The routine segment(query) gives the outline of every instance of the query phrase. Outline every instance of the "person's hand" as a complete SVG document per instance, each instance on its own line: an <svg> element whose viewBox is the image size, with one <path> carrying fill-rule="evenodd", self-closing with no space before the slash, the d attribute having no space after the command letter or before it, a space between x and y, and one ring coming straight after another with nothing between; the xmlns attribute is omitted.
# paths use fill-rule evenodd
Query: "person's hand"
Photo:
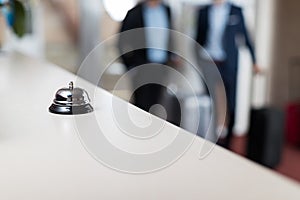
<svg viewBox="0 0 300 200"><path fill-rule="evenodd" d="M262 70L257 64L254 64L253 69L254 74L262 74L263 71Z"/></svg>

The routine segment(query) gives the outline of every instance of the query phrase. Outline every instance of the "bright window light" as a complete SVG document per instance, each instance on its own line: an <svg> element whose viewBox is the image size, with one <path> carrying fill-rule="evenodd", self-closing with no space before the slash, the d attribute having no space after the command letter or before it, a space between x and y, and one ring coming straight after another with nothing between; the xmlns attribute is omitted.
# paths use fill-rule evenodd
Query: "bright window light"
<svg viewBox="0 0 300 200"><path fill-rule="evenodd" d="M135 6L135 4L136 0L103 0L103 4L105 9L112 19L116 21L122 21L125 17L128 11L129 10Z"/></svg>

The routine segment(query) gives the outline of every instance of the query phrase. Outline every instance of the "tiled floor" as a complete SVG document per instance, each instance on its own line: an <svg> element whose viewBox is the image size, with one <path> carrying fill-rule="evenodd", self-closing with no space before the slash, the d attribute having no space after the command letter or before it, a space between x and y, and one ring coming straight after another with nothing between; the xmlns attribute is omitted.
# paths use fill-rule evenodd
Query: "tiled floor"
<svg viewBox="0 0 300 200"><path fill-rule="evenodd" d="M295 147L288 144L285 144L283 150L282 156L282 160L280 164L275 170L280 173L293 179L299 182L300 182L300 147ZM247 137L234 137L232 145L232 150L237 153L244 156L246 153L246 151Z"/></svg>
<svg viewBox="0 0 300 200"><path fill-rule="evenodd" d="M300 148L295 147L288 145L286 145L283 152L282 162L281 163L277 169L277 171L294 179L300 182Z"/></svg>

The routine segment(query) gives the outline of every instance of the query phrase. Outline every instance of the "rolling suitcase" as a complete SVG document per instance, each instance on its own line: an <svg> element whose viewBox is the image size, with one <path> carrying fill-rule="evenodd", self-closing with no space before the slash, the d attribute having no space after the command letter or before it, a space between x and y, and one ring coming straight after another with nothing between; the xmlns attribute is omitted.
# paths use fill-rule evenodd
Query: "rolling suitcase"
<svg viewBox="0 0 300 200"><path fill-rule="evenodd" d="M284 127L284 117L283 112L274 108L263 108L261 109L252 109L251 111L250 124L248 144L247 151L247 157L252 160L265 166L272 168L276 167L280 163L282 152L284 136L283 137Z"/></svg>

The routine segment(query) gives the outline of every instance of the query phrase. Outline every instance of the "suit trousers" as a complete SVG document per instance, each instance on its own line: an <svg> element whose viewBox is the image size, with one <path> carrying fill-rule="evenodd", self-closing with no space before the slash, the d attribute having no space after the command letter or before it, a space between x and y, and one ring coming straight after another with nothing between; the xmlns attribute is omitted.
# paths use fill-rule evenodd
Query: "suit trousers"
<svg viewBox="0 0 300 200"><path fill-rule="evenodd" d="M152 112L151 113L163 118L159 113L155 113L155 109L151 111L151 106L158 104L165 108L166 114L166 120L178 126L179 126L181 117L180 118L181 112L180 105L179 101L173 93L160 83L164 83L166 78L168 77L167 74L160 73L156 71L152 72L150 69L149 71L145 71L136 74L137 77L133 77L132 82L134 86L134 91L132 96L130 101L135 103L133 104L147 112ZM156 83L145 83L140 85L141 79L149 79L143 76L155 76L155 80L161 80ZM165 63L161 65L166 65ZM151 67L151 64L148 66Z"/></svg>
<svg viewBox="0 0 300 200"><path fill-rule="evenodd" d="M235 117L236 99L237 79L237 70L233 69L229 66L227 66L226 62L219 62L217 61L215 62L217 66L223 81L225 89L227 104L227 119L228 133L225 139L221 141L219 141L219 145L224 146L222 147L228 148L230 147L231 141L233 134L233 130L235 122Z"/></svg>

